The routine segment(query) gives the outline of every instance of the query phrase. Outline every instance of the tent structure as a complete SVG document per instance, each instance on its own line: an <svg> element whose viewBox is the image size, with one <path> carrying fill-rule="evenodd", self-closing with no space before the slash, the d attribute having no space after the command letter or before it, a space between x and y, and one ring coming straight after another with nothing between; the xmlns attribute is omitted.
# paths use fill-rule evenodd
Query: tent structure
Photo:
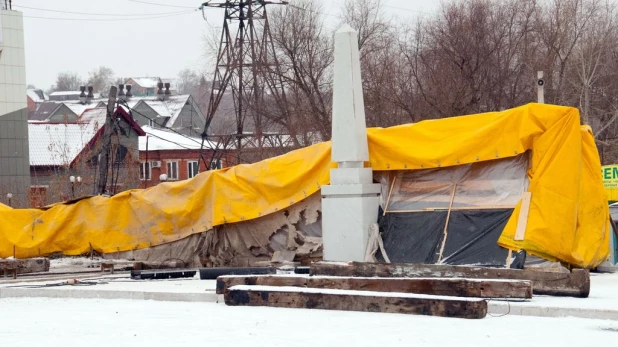
<svg viewBox="0 0 618 347"><path fill-rule="evenodd" d="M522 250L545 259L588 268L594 267L607 259L609 252L609 212L606 195L601 178L601 165L590 127L581 126L578 109L551 105L529 104L509 110L420 122L388 128L368 128L370 163L376 180L383 182L383 217L381 221L386 245L404 239L410 245L423 249L429 242L433 245L424 258L430 261L476 261L474 257L497 244L505 250L490 253L491 262L506 261L507 250ZM0 208L0 257L12 256L14 247L18 258L61 252L68 255L84 254L92 248L104 254L146 249L187 239L193 235L233 227L242 235L243 225L259 222L277 214L285 213L319 193L321 186L329 183L329 171L331 167L330 142L324 142L250 165L239 165L228 169L205 172L187 181L164 183L149 189L127 191L108 198L99 196L81 200L73 204L60 204L46 210ZM249 236L264 250L280 228L275 228L261 238ZM420 251L390 248L392 252L420 257ZM414 230L431 230L432 241L419 236ZM289 240L288 246L300 245Z"/></svg>

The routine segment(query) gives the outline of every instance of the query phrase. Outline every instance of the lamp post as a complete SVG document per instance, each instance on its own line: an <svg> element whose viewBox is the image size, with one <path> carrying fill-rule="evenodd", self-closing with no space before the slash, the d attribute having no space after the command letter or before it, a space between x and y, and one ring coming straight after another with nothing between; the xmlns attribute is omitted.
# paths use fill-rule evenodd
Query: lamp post
<svg viewBox="0 0 618 347"><path fill-rule="evenodd" d="M71 177L70 175L69 180L71 184L72 199L76 198L75 197L75 183L76 181L79 185L80 184L82 180L81 176L76 176L78 177L72 176Z"/></svg>
<svg viewBox="0 0 618 347"><path fill-rule="evenodd" d="M8 205L11 206L11 202L13 195L12 193L7 193L6 198L7 196L8 201Z"/></svg>
<svg viewBox="0 0 618 347"><path fill-rule="evenodd" d="M71 194L73 200L75 197L75 193L74 186L76 179L76 177L75 176L71 176L70 175L69 180L71 184Z"/></svg>

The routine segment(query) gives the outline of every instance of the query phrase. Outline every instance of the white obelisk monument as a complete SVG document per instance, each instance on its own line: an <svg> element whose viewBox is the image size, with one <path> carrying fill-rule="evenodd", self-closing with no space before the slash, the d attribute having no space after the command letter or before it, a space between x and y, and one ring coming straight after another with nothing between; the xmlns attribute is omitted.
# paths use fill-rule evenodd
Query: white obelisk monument
<svg viewBox="0 0 618 347"><path fill-rule="evenodd" d="M332 124L332 161L338 163L338 168L330 170L330 185L322 187L322 220L324 260L333 261L364 261L370 224L377 222L379 203L380 184L373 184L372 168L364 168L364 163L369 161L368 147L358 44L357 31L345 24L335 34L334 80Z"/></svg>

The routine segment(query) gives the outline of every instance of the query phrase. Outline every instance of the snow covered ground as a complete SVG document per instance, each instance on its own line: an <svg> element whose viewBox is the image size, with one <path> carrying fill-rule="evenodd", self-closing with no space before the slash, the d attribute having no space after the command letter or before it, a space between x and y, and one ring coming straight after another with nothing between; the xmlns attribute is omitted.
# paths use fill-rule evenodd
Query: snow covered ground
<svg viewBox="0 0 618 347"><path fill-rule="evenodd" d="M493 312L511 312L501 318L491 314L481 320L472 320L393 314L254 307L229 307L221 303L207 302L216 300L215 281L193 279L141 281L129 280L126 273L87 281L101 281L101 284L90 286L68 286L45 288L6 288L18 285L33 286L60 281L0 283L0 346L30 346L43 343L48 346L85 344L89 346L192 346L222 343L226 345L277 346L374 346L378 345L453 346L499 346L515 342L529 346L587 346L599 343L615 344L618 340L618 320L601 320L598 309L618 312L618 274L591 274L591 296L585 299L536 296L530 301L514 303ZM557 308L573 308L588 310L587 319L569 317L549 318L516 315L516 309L522 306L536 306L553 310ZM25 297L2 296L8 290L14 290L12 295ZM52 295L65 295L59 298L44 298ZM545 315L539 311L533 315ZM129 298L142 300L117 299Z"/></svg>
<svg viewBox="0 0 618 347"><path fill-rule="evenodd" d="M211 346L219 344L226 346L392 346L501 346L515 342L524 346L588 346L599 343L615 343L618 339L618 322L575 318L543 318L514 316L490 317L480 320L470 320L393 314L245 307L229 307L222 304L120 300L23 298L0 300L0 340L3 346L65 345L108 346Z"/></svg>

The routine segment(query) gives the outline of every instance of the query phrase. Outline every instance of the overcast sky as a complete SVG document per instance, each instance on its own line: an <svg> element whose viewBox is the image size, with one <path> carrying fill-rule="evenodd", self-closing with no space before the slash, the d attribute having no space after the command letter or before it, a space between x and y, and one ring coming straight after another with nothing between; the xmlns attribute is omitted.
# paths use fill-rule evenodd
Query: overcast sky
<svg viewBox="0 0 618 347"><path fill-rule="evenodd" d="M112 68L117 77L153 76L174 77L185 67L201 70L212 70L205 65L203 38L210 26L221 27L223 9L207 9L205 22L201 12L196 10L203 1L197 0L57 0L13 0L13 9L23 12L27 82L45 90L54 84L57 73L65 71L76 72L86 79L90 70L102 65ZM419 16L425 16L435 12L439 5L439 0L385 0L387 14L405 20L414 20ZM327 20L335 24L344 0L314 0L323 2Z"/></svg>

